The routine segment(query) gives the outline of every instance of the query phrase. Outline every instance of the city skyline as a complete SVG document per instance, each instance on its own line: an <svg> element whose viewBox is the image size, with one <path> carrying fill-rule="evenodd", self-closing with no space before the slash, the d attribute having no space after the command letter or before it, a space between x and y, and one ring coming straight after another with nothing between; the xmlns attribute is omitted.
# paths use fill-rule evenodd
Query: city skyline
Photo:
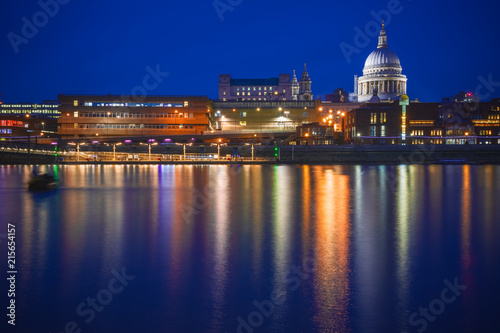
<svg viewBox="0 0 500 333"><path fill-rule="evenodd" d="M460 91L474 91L489 80L495 91L489 93L489 99L500 96L496 82L500 82L500 67L494 58L500 46L490 42L499 33L489 21L494 19L493 4L480 3L470 6L462 0L452 9L438 2L432 10L425 4L405 1L361 2L360 9L352 9L346 4L303 4L278 1L267 5L260 1L228 3L222 0L194 6L184 3L149 5L147 1L139 8L101 4L91 1L84 4L60 0L10 4L0 23L3 35L1 52L3 77L0 90L3 102L38 102L54 98L61 93L130 94L138 90L147 74L157 79L149 82L147 93L151 95L204 95L216 100L219 74L230 74L236 78L270 78L282 73L301 72L303 63L307 63L315 98L329 94L339 87L353 93L353 76L361 75L365 59L377 46L381 20L385 19L389 40L389 47L397 53L408 79L408 96L427 102L437 102L444 96L454 95ZM35 32L23 27L36 22ZM358 29L368 33L364 39ZM192 20L185 19L188 9Z"/></svg>

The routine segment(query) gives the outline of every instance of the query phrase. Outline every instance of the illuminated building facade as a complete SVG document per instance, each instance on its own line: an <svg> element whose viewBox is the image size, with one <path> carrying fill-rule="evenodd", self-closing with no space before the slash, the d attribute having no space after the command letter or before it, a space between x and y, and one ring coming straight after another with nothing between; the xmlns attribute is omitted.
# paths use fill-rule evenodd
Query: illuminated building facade
<svg viewBox="0 0 500 333"><path fill-rule="evenodd" d="M211 106L211 102L208 97L200 96L131 96L109 95L59 95L61 116L59 120L59 133L62 138L109 137L156 136L200 134L210 128L209 118Z"/></svg>
<svg viewBox="0 0 500 333"><path fill-rule="evenodd" d="M439 103L421 103L407 100L405 119L403 116L403 106L399 100L392 103L366 103L355 109L347 112L345 119L344 135L347 143L356 144L500 144L500 100L494 100L489 102L463 103L458 103L451 101L446 101Z"/></svg>
<svg viewBox="0 0 500 333"><path fill-rule="evenodd" d="M340 133L334 131L333 127L315 122L308 124L304 124L296 128L296 133L295 144L300 145L328 145L339 144Z"/></svg>
<svg viewBox="0 0 500 333"><path fill-rule="evenodd" d="M252 101L238 102L240 101L231 101L223 102L213 102L213 129L224 132L257 133L269 133L288 132L293 133L296 131L296 127L306 123L317 122L321 119L321 101Z"/></svg>
<svg viewBox="0 0 500 333"><path fill-rule="evenodd" d="M234 79L228 74L221 74L219 77L219 101L256 101L312 101L313 97L311 87L312 82L310 78L305 65L300 81L298 81L294 69L292 79L290 79L290 74L279 74L279 78L259 79Z"/></svg>
<svg viewBox="0 0 500 333"><path fill-rule="evenodd" d="M40 104L34 103L0 103L0 115L11 116L24 116L28 115L33 118L50 118L57 119L60 115L59 107L60 103L56 101L47 100Z"/></svg>
<svg viewBox="0 0 500 333"><path fill-rule="evenodd" d="M219 76L219 101L290 101L292 98L292 85L290 81L290 74L279 74L279 78L259 79L233 79L229 74L223 74Z"/></svg>
<svg viewBox="0 0 500 333"><path fill-rule="evenodd" d="M6 116L0 115L0 138L23 138L28 136L37 137L53 137L57 135L57 119L50 119L36 118L24 116L25 117L15 116Z"/></svg>

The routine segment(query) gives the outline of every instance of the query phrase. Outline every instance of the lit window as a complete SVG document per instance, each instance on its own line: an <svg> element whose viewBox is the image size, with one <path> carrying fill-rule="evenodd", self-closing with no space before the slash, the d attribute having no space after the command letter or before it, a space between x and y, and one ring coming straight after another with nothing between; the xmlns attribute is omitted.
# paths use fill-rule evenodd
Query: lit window
<svg viewBox="0 0 500 333"><path fill-rule="evenodd" d="M380 116L380 122L382 123L386 123L386 113L384 112L385 113L381 113Z"/></svg>
<svg viewBox="0 0 500 333"><path fill-rule="evenodd" d="M74 106L78 106L78 100L74 100Z"/></svg>
<svg viewBox="0 0 500 333"><path fill-rule="evenodd" d="M240 125L242 126L246 126L246 121L240 121Z"/></svg>
<svg viewBox="0 0 500 333"><path fill-rule="evenodd" d="M188 101L184 101L184 107L188 107L189 106L189 102Z"/></svg>
<svg viewBox="0 0 500 333"><path fill-rule="evenodd" d="M75 111L74 113L74 117L77 118L78 116L78 111Z"/></svg>
<svg viewBox="0 0 500 333"><path fill-rule="evenodd" d="M382 125L380 129L381 133L381 135L380 133L381 137L385 137L386 135L386 129L385 125Z"/></svg>

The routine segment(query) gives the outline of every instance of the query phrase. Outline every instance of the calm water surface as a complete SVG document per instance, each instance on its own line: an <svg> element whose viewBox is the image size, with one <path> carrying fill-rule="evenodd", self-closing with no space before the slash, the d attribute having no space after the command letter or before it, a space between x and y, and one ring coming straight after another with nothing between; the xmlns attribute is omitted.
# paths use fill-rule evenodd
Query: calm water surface
<svg viewBox="0 0 500 333"><path fill-rule="evenodd" d="M17 227L17 323L15 332L71 332L74 325L83 332L416 332L497 332L500 320L500 166L240 166L85 166L48 167L59 177L60 188L52 194L31 194L24 189L31 171L27 166L0 166L1 264L2 276L6 274L6 237L8 221ZM2 309L7 306L7 285L2 277ZM2 328L6 326L6 315L2 310ZM453 290L449 290L448 284L464 285Z"/></svg>

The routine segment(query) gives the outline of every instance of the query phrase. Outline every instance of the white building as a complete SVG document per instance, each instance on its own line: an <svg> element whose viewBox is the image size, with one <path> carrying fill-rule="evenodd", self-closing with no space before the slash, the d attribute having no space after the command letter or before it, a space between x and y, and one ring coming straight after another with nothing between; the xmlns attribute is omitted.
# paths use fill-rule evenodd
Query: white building
<svg viewBox="0 0 500 333"><path fill-rule="evenodd" d="M407 93L407 79L405 75L402 75L402 69L399 58L393 51L388 48L385 27L383 22L379 38L378 48L369 55L365 63L363 71L363 76L359 77L355 76L355 94L354 99L359 102L369 102L376 95L382 102L395 100L400 96Z"/></svg>

